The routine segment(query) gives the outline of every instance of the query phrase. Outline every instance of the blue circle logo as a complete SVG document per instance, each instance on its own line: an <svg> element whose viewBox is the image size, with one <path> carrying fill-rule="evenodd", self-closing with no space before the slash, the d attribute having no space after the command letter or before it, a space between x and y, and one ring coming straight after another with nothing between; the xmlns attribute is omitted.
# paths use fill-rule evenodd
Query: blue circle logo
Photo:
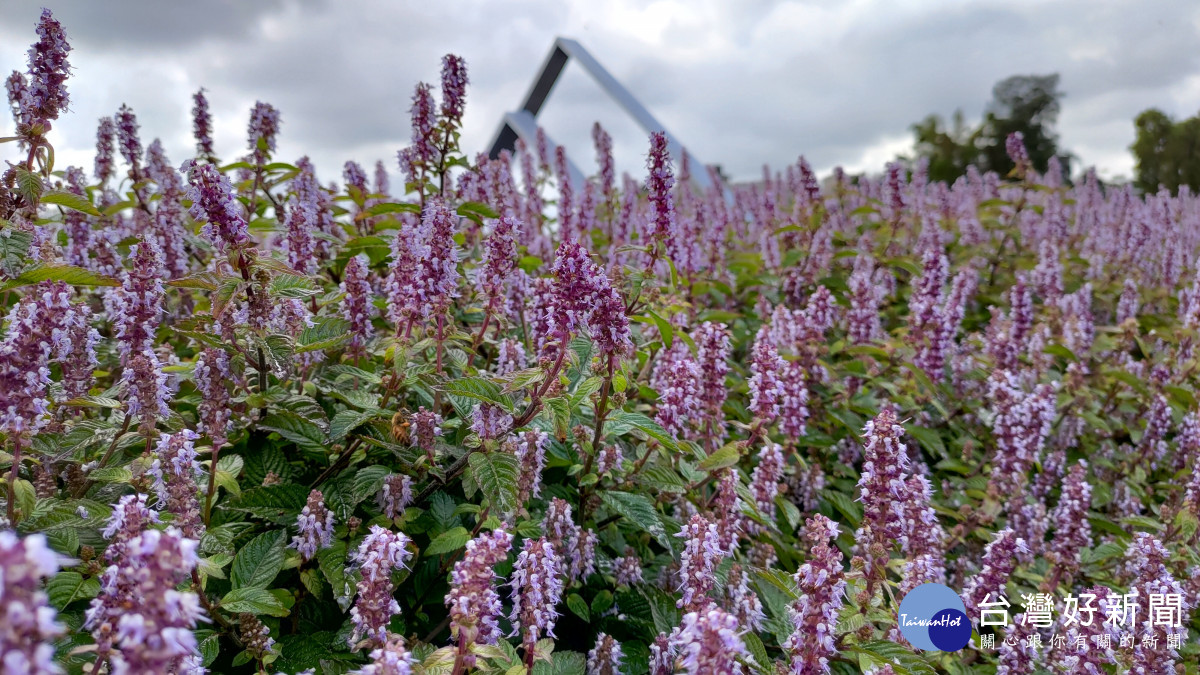
<svg viewBox="0 0 1200 675"><path fill-rule="evenodd" d="M912 590L902 599L898 614L900 631L910 644L921 650L953 652L963 649L970 641L972 631L971 623L966 614L964 602L953 590L943 584L927 583Z"/></svg>

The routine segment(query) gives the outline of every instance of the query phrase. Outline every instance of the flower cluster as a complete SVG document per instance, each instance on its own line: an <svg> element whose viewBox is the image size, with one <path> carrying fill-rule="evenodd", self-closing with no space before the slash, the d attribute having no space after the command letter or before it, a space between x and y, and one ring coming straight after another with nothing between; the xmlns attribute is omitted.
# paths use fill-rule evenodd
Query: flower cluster
<svg viewBox="0 0 1200 675"><path fill-rule="evenodd" d="M392 532L374 524L366 537L351 557L352 568L358 571L362 578L357 584L357 598L350 614L354 628L349 644L354 645L365 637L378 646L388 642L387 626L393 616L401 611L393 595L394 587L391 579L393 571L404 568L412 553L407 549L410 539L402 532Z"/></svg>
<svg viewBox="0 0 1200 675"><path fill-rule="evenodd" d="M291 547L297 550L303 560L311 560L319 549L326 548L331 545L335 519L334 513L326 507L321 491L315 489L310 492L305 506L297 518L298 533L293 539Z"/></svg>
<svg viewBox="0 0 1200 675"><path fill-rule="evenodd" d="M64 632L64 627L57 621L54 609L49 605L46 593L40 589L41 580L52 576L58 572L61 558L48 547L44 534L34 534L20 540L13 531L0 531L0 652L5 673L28 673L38 675L48 675L63 671L54 661L54 649L52 642Z"/></svg>
<svg viewBox="0 0 1200 675"><path fill-rule="evenodd" d="M452 634L456 637L459 653L464 655L464 666L474 667L474 657L471 653L471 646L476 644L489 645L496 644L502 634L497 623L502 611L500 597L494 586L495 566L507 557L512 544L512 535L501 529L482 534L467 543L462 559L455 563L451 576L451 589L445 600L450 612Z"/></svg>
<svg viewBox="0 0 1200 675"><path fill-rule="evenodd" d="M546 538L527 539L519 553L510 578L512 609L510 616L514 635L520 632L525 650L530 651L542 635L554 637L554 628L558 617L557 606L563 594L563 581L559 573L560 563L554 548Z"/></svg>

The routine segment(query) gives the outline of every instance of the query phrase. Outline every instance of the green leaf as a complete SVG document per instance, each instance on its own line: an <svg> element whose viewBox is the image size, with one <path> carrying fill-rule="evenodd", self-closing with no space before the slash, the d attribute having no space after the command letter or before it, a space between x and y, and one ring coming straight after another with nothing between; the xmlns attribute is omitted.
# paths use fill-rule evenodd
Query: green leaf
<svg viewBox="0 0 1200 675"><path fill-rule="evenodd" d="M288 615L289 611L279 599L271 592L262 588L236 588L225 595L220 604L222 609L230 613L249 613L257 615L265 614L270 616L283 617Z"/></svg>
<svg viewBox="0 0 1200 675"><path fill-rule="evenodd" d="M389 202L376 204L365 210L368 216L377 216L392 213L409 213L420 214L421 209L419 204L411 203L396 203Z"/></svg>
<svg viewBox="0 0 1200 675"><path fill-rule="evenodd" d="M172 287L193 289L209 291L214 291L225 281L229 278L212 271L205 271L168 281L167 285Z"/></svg>
<svg viewBox="0 0 1200 675"><path fill-rule="evenodd" d="M293 299L305 298L317 295L321 291L314 284L310 277L292 274L280 274L272 279L270 290L271 296Z"/></svg>
<svg viewBox="0 0 1200 675"><path fill-rule="evenodd" d="M102 215L98 209L85 197L68 191L60 190L52 190L44 193L41 197L41 203L62 206L66 208L85 213L97 217Z"/></svg>
<svg viewBox="0 0 1200 675"><path fill-rule="evenodd" d="M905 426L906 431L913 437L931 454L937 457L944 458L948 456L943 440L937 432L920 426L910 424Z"/></svg>
<svg viewBox="0 0 1200 675"><path fill-rule="evenodd" d="M647 313L653 321L657 329L666 348L670 349L673 345L674 337L674 330L671 323L655 312L649 311Z"/></svg>
<svg viewBox="0 0 1200 675"><path fill-rule="evenodd" d="M312 326L305 328L300 334L296 341L294 350L296 354L322 350L332 348L350 339L349 322L339 317L326 317L320 319Z"/></svg>
<svg viewBox="0 0 1200 675"><path fill-rule="evenodd" d="M566 602L568 608L577 616L586 622L590 622L590 614L588 605L581 596L576 593L572 593L568 595Z"/></svg>
<svg viewBox="0 0 1200 675"><path fill-rule="evenodd" d="M698 465L699 469L705 471L714 471L735 465L741 460L741 454L738 442L731 442L703 459Z"/></svg>
<svg viewBox="0 0 1200 675"><path fill-rule="evenodd" d="M8 277L17 277L26 264L28 251L32 241L32 233L17 230L11 227L0 229L0 270Z"/></svg>
<svg viewBox="0 0 1200 675"><path fill-rule="evenodd" d="M61 281L73 286L120 286L116 279L95 273L80 267L60 264L49 264L35 267L23 272L15 278L0 285L0 291L38 283L44 281Z"/></svg>
<svg viewBox="0 0 1200 675"><path fill-rule="evenodd" d="M43 180L39 175L20 166L15 167L16 183L16 188L18 193L27 203L34 204L38 202L44 188Z"/></svg>
<svg viewBox="0 0 1200 675"><path fill-rule="evenodd" d="M428 547L422 553L430 555L438 555L455 551L463 547L471 538L470 532L463 527L459 526L442 533L432 540Z"/></svg>
<svg viewBox="0 0 1200 675"><path fill-rule="evenodd" d="M344 410L337 413L330 422L329 434L331 443L341 442L351 431L379 415L377 410L360 411L354 410Z"/></svg>
<svg viewBox="0 0 1200 675"><path fill-rule="evenodd" d="M515 456L507 453L472 453L468 460L474 479L497 515L508 515L514 513L518 506L518 485L520 473L520 464Z"/></svg>
<svg viewBox="0 0 1200 675"><path fill-rule="evenodd" d="M335 600L343 612L348 610L355 592L353 581L346 574L345 568L347 552L346 542L336 539L331 547L318 550L317 557L318 565L330 585Z"/></svg>
<svg viewBox="0 0 1200 675"><path fill-rule="evenodd" d="M284 410L276 410L264 420L258 424L259 428L277 433L284 438L312 450L320 452L325 452L325 434L317 424L293 412Z"/></svg>
<svg viewBox="0 0 1200 675"><path fill-rule="evenodd" d="M100 588L99 580L94 577L85 579L80 573L73 571L61 571L47 582L46 592L52 605L61 612L66 606L75 601L94 598L99 594Z"/></svg>
<svg viewBox="0 0 1200 675"><path fill-rule="evenodd" d="M610 414L608 423L606 427L611 434L622 435L632 428L641 432L657 441L670 451L678 451L678 446L672 437L661 426L645 415L641 413L621 411L616 411Z"/></svg>
<svg viewBox="0 0 1200 675"><path fill-rule="evenodd" d="M861 505L856 502L847 494L833 490L824 490L821 495L832 505L846 517L852 527L857 528L862 518L862 514Z"/></svg>
<svg viewBox="0 0 1200 675"><path fill-rule="evenodd" d="M665 492L681 494L687 490L687 483L672 468L665 466L652 466L645 468L637 478L637 482L648 487L654 492Z"/></svg>
<svg viewBox="0 0 1200 675"><path fill-rule="evenodd" d="M355 505L360 503L378 494L387 478L392 472L385 466L374 465L362 468L355 475L351 490L351 499Z"/></svg>
<svg viewBox="0 0 1200 675"><path fill-rule="evenodd" d="M616 491L607 490L600 493L604 503L609 509L626 518L643 531L647 532L668 550L672 549L672 543L652 502L645 495Z"/></svg>
<svg viewBox="0 0 1200 675"><path fill-rule="evenodd" d="M778 590L790 601L794 601L798 599L800 595L792 577L782 570L776 569L772 569L756 568L755 570L760 579L760 583L768 584Z"/></svg>
<svg viewBox="0 0 1200 675"><path fill-rule="evenodd" d="M448 394L469 398L497 405L509 413L513 412L513 405L510 397L504 394L500 385L488 379L480 377L467 377L455 379L441 386L442 390Z"/></svg>
<svg viewBox="0 0 1200 675"><path fill-rule="evenodd" d="M568 651L557 651L552 654L550 664L543 661L536 661L532 675L585 675L586 661L584 655L578 652ZM520 672L524 672L524 666L519 666Z"/></svg>
<svg viewBox="0 0 1200 675"><path fill-rule="evenodd" d="M132 481L133 477L133 473L129 468L123 467L106 467L93 470L87 475L90 479L99 483L128 483Z"/></svg>
<svg viewBox="0 0 1200 675"><path fill-rule="evenodd" d="M465 202L458 207L456 213L460 216L471 218L475 220L482 218L494 219L499 218L499 214L486 204L475 202Z"/></svg>
<svg viewBox="0 0 1200 675"><path fill-rule="evenodd" d="M283 530L273 530L260 535L248 543L239 551L234 559L230 579L233 588L266 588L283 568L287 538L287 532Z"/></svg>

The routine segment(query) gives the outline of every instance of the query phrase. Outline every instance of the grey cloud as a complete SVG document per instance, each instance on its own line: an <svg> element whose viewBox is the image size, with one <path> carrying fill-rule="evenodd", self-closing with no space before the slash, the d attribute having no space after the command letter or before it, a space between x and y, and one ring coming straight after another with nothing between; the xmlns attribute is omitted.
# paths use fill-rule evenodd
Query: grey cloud
<svg viewBox="0 0 1200 675"><path fill-rule="evenodd" d="M96 118L129 99L148 132L163 136L173 157L188 151L190 91L206 85L218 120L218 149L229 158L242 151L248 109L255 99L270 101L284 113L280 156L312 155L328 180L351 157L367 164L383 158L394 171L394 152L409 141L408 109L413 86L422 79L437 84L441 56L449 51L466 57L472 78L463 139L470 151L485 149L503 112L516 106L556 35L576 37L703 160L721 164L736 178L756 178L764 161L779 168L804 153L819 168L856 161L872 146L909 135L909 126L933 111L948 117L957 108L978 119L996 81L1011 74L1059 72L1067 95L1059 128L1065 145L1079 143L1084 160L1126 157L1135 113L1149 106L1166 106L1185 79L1200 73L1200 53L1196 53L1200 10L1183 0L1150 0L1136 5L1102 0L987 0L983 2L861 3L697 0L663 16L627 0L607 5L539 0L499 3L474 0L438 5L411 1L346 3L299 0L256 2L147 3L70 1L53 4L74 43L78 82L71 86L80 120L58 125L78 155L85 156ZM619 168L641 175L647 139L586 78L569 68L543 112L542 121L585 171L595 167L589 129L598 119L613 133ZM0 37L12 44L30 43L37 5L0 5ZM24 56L0 46L0 66L13 67L5 59Z"/></svg>

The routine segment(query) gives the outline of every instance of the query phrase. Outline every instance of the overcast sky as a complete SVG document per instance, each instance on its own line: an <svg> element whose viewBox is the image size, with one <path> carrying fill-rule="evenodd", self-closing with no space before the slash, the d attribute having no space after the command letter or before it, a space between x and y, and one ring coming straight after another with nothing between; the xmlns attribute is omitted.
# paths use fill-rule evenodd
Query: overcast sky
<svg viewBox="0 0 1200 675"><path fill-rule="evenodd" d="M349 158L370 165L381 158L396 176L395 152L409 141L409 100L417 81L438 82L441 55L451 51L466 58L471 81L462 144L472 153L487 149L503 111L515 109L556 36L574 37L581 43L704 163L719 163L736 179L755 179L764 163L780 168L803 154L823 173L839 164L853 170L878 171L887 160L911 147L909 125L934 112L947 116L961 108L970 120L979 119L995 82L1009 75L1059 73L1065 97L1059 123L1061 145L1108 177L1131 175L1132 118L1144 108L1157 107L1178 118L1200 111L1200 4L1190 0L816 0L801 2L750 0L661 0L656 2L563 0L447 1L323 0L56 1L2 0L0 9L0 74L26 69L25 54L43 3L63 22L72 46L71 109L51 132L59 161L91 167L96 121L128 102L141 120L143 143L161 137L173 162L191 155L190 95L205 86L215 117L217 154L228 160L245 153L247 114L256 98L275 104L283 116L278 159L312 155L325 181L340 179L340 166ZM578 68L569 65L539 119L587 174L595 171L589 128L598 119L614 135L618 168L642 175L647 140ZM14 145L2 145L0 158L13 160ZM0 136L11 131L11 120L3 114Z"/></svg>

